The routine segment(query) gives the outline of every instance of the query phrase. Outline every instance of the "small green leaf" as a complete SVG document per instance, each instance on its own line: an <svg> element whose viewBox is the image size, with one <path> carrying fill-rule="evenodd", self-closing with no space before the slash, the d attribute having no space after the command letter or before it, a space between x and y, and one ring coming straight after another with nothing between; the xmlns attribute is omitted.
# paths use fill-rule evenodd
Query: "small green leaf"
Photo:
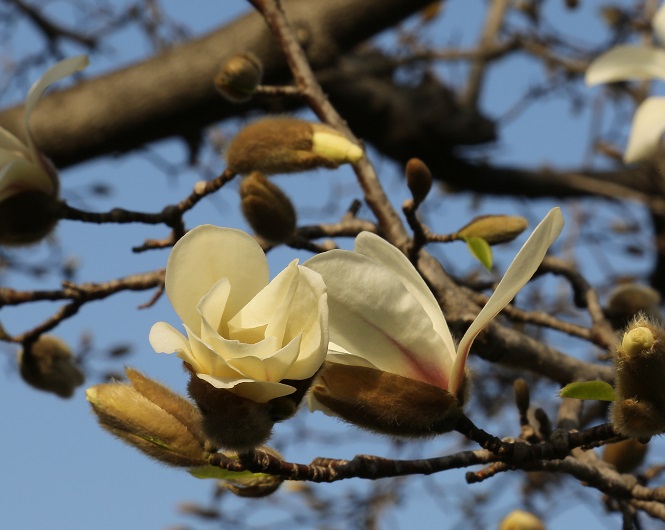
<svg viewBox="0 0 665 530"><path fill-rule="evenodd" d="M597 381L576 382L566 385L560 392L560 397L564 397L585 400L617 401L618 397L613 387L605 381L595 380Z"/></svg>
<svg viewBox="0 0 665 530"><path fill-rule="evenodd" d="M478 237L463 238L467 244L469 251L489 272L491 270L493 261L492 251L489 245L485 239Z"/></svg>
<svg viewBox="0 0 665 530"><path fill-rule="evenodd" d="M249 471L243 471L239 472L226 470L212 465L207 465L188 469L189 473L196 478L203 479L230 480L234 480L243 479L251 477L259 477L270 476L263 473L253 473Z"/></svg>

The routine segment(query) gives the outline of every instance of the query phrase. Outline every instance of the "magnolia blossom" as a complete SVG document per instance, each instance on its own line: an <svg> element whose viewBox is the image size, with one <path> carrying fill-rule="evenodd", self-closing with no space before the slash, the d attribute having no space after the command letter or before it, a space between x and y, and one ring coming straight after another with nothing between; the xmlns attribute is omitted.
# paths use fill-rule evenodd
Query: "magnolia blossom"
<svg viewBox="0 0 665 530"><path fill-rule="evenodd" d="M328 361L354 366L361 366L395 374L439 387L458 398L463 391L466 359L473 342L482 329L507 305L537 270L548 249L562 230L564 221L559 209L555 208L544 218L518 253L491 297L456 347L439 304L422 278L404 254L381 238L368 232L361 233L356 239L354 251L336 250L323 253L307 261L305 265L321 274L328 287L330 342Z"/></svg>
<svg viewBox="0 0 665 530"><path fill-rule="evenodd" d="M30 89L25 103L24 118L24 125L26 133L27 145L4 128L0 127L0 203L11 197L24 192L33 191L39 192L55 198L58 194L59 186L57 175L54 168L41 152L37 149L29 123L31 115L41 97L49 85L86 67L88 63L88 56L83 55L63 60L51 67Z"/></svg>
<svg viewBox="0 0 665 530"><path fill-rule="evenodd" d="M197 377L216 388L228 390L241 397L260 403L291 394L296 389L282 380L306 380L316 373L324 361L328 342L326 285L319 274L293 261L269 283L269 271L264 252L252 237L239 230L204 225L191 230L172 249L166 268L166 292L186 331L186 337L167 323L159 322L152 327L149 338L151 345L159 353L175 353L189 365Z"/></svg>
<svg viewBox="0 0 665 530"><path fill-rule="evenodd" d="M644 80L653 79L665 79L665 51L662 47L665 43L665 4L659 8L653 19L652 24L653 31L661 46L616 46L593 61L587 69L585 80L588 85L636 79ZM628 143L624 157L626 163L636 162L650 158L657 152L661 137L665 131L665 97L649 97L636 110Z"/></svg>

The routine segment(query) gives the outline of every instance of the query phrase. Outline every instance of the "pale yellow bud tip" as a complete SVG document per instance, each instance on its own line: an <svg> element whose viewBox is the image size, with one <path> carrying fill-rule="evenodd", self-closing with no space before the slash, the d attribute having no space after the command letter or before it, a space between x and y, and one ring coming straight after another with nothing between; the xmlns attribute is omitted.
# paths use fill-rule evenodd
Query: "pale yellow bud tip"
<svg viewBox="0 0 665 530"><path fill-rule="evenodd" d="M320 131L315 131L312 138L312 152L330 161L336 162L340 164L347 162L352 163L358 162L363 156L363 151L361 147L338 134Z"/></svg>
<svg viewBox="0 0 665 530"><path fill-rule="evenodd" d="M624 334L622 341L622 346L623 352L627 355L634 355L651 348L655 342L653 334L649 328L641 326L630 330Z"/></svg>
<svg viewBox="0 0 665 530"><path fill-rule="evenodd" d="M89 387L86 391L86 400L90 402L91 404L95 404L97 401L98 395L97 391L95 387Z"/></svg>

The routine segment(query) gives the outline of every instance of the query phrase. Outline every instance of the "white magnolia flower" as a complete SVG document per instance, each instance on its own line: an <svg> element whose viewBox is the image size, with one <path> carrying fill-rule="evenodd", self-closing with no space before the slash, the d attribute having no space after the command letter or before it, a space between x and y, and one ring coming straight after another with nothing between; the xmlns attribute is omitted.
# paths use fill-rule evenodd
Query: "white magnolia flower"
<svg viewBox="0 0 665 530"><path fill-rule="evenodd" d="M252 237L239 230L203 225L192 230L176 243L169 257L166 272L166 292L174 308L184 324L186 337L167 323L159 322L152 327L149 338L151 345L157 352L174 353L189 364L198 377L216 388L228 390L239 396L261 403L293 393L295 388L281 380L305 380L314 375L325 360L328 342L326 286L319 274L293 261L269 283L269 271L264 252Z"/></svg>
<svg viewBox="0 0 665 530"><path fill-rule="evenodd" d="M653 32L662 46L632 46L622 45L614 47L593 61L587 69L585 80L588 85L593 85L633 79L645 80L652 79L665 79L665 51L662 47L665 43L665 4L659 8L652 22ZM657 152L661 138L665 130L665 97L651 97L644 100L636 111L627 147L624 156L624 162L629 163L648 159Z"/></svg>
<svg viewBox="0 0 665 530"><path fill-rule="evenodd" d="M372 368L420 381L439 387L458 398L463 391L466 359L473 342L482 329L507 305L537 270L548 249L562 230L564 221L559 209L555 207L541 222L518 253L491 297L456 347L441 309L429 288L408 259L396 248L374 234L363 232L356 239L354 251L334 250L323 253L307 261L305 265L321 274L328 287L330 343L327 361L335 363Z"/></svg>
<svg viewBox="0 0 665 530"><path fill-rule="evenodd" d="M24 126L26 131L27 145L5 129L0 126L0 203L10 197L26 191L38 191L53 197L57 197L59 185L57 175L52 165L36 147L30 126L30 117L39 100L49 85L84 68L88 65L88 56L82 55L63 60L51 67L29 90L25 104L24 117Z"/></svg>

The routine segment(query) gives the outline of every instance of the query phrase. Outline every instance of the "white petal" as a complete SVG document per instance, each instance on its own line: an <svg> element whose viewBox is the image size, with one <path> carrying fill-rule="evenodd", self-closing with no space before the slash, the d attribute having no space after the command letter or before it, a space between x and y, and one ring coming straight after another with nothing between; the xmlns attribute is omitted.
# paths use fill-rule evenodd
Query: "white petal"
<svg viewBox="0 0 665 530"><path fill-rule="evenodd" d="M656 78L665 79L665 50L657 48L629 46L616 46L593 61L587 69L585 77L586 84L590 85L635 79L649 79Z"/></svg>
<svg viewBox="0 0 665 530"><path fill-rule="evenodd" d="M268 283L269 273L267 262L262 249L251 236L239 230L203 225L193 229L177 242L172 250L167 264L166 279L166 292L175 310L184 323L196 333L200 333L200 318L197 308L199 301L221 278L229 278L231 289L222 320L226 322L254 297Z"/></svg>
<svg viewBox="0 0 665 530"><path fill-rule="evenodd" d="M493 294L467 331L460 342L452 373L450 385L450 391L454 396L459 391L463 381L465 364L471 345L480 332L514 297L521 288L526 284L536 271L544 258L547 251L558 236L563 228L565 222L559 208L553 208L534 230L514 259Z"/></svg>
<svg viewBox="0 0 665 530"><path fill-rule="evenodd" d="M158 322L152 326L149 335L149 341L155 352L171 354L176 353L184 360L190 364L195 371L199 371L201 368L199 364L192 355L189 342L185 336L168 323L162 322Z"/></svg>
<svg viewBox="0 0 665 530"><path fill-rule="evenodd" d="M44 73L41 78L34 83L30 89L26 99L24 115L25 126L28 136L28 146L31 152L35 154L36 150L30 129L29 122L30 117L37 103L49 85L59 80L85 68L89 63L88 55L81 55L63 60L55 64Z"/></svg>
<svg viewBox="0 0 665 530"><path fill-rule="evenodd" d="M636 111L633 119L631 131L628 143L624 156L624 162L631 163L648 159L654 155L658 150L663 133L665 133L665 98L661 97L648 98L640 104Z"/></svg>
<svg viewBox="0 0 665 530"><path fill-rule="evenodd" d="M330 342L326 359L326 361L341 364L352 366L359 366L376 369L379 369L366 359L353 354L349 352L337 344Z"/></svg>
<svg viewBox="0 0 665 530"><path fill-rule="evenodd" d="M211 328L217 333L222 333L227 332L226 325L222 321L223 314L230 294L231 286L228 278L222 278L212 286L208 292L202 297L196 309L200 315L201 319L208 323ZM203 335L203 329L201 331Z"/></svg>
<svg viewBox="0 0 665 530"><path fill-rule="evenodd" d="M179 351L178 356L191 364L197 374L206 374L215 377L234 379L241 379L247 376L226 362L225 358L219 354L217 349L194 334L190 329L186 328L187 333L190 346L190 353L186 359ZM192 359L195 364L192 364L188 359Z"/></svg>
<svg viewBox="0 0 665 530"><path fill-rule="evenodd" d="M266 337L255 343L246 343L233 339L227 339L223 337L205 321L203 320L201 340L207 347L217 355L225 360L230 360L238 357L253 356L261 359L268 358L281 348L281 343L279 343L275 337Z"/></svg>
<svg viewBox="0 0 665 530"><path fill-rule="evenodd" d="M431 319L419 301L405 286L393 272L365 256L350 251L334 250L319 255L307 261L305 265L320 273L328 289L329 323L330 339L355 355L365 358L379 369L426 382L447 389L449 371L452 363L442 339L432 326Z"/></svg>
<svg viewBox="0 0 665 530"><path fill-rule="evenodd" d="M258 403L264 403L276 398L292 394L296 389L289 385L272 382L245 380L229 380L222 378L217 378L202 374L197 374L199 378L209 383L216 388L223 388L231 390L235 394L244 397Z"/></svg>
<svg viewBox="0 0 665 530"><path fill-rule="evenodd" d="M661 45L665 45L665 4L662 4L654 16L652 23L652 27L653 31Z"/></svg>
<svg viewBox="0 0 665 530"><path fill-rule="evenodd" d="M21 158L16 158L0 170L0 202L18 193L26 191L39 191L49 195L55 195L56 191L53 182L49 176L41 167Z"/></svg>
<svg viewBox="0 0 665 530"><path fill-rule="evenodd" d="M5 149L11 151L16 151L18 156L22 156L27 159L31 158L30 157L30 153L27 146L20 140L15 136L4 128L0 127L0 148Z"/></svg>
<svg viewBox="0 0 665 530"><path fill-rule="evenodd" d="M455 345L440 306L429 288L421 276L406 256L398 249L380 237L369 232L362 232L355 240L355 251L372 259L393 272L422 306L429 316L435 330L443 340L449 355L453 360L455 355Z"/></svg>
<svg viewBox="0 0 665 530"><path fill-rule="evenodd" d="M288 377L286 375L289 369L297 359L300 347L300 337L297 337L284 347L272 353L271 355L261 357L249 355L242 357L235 357L228 360L228 364L249 377L258 381L265 381L278 382Z"/></svg>

